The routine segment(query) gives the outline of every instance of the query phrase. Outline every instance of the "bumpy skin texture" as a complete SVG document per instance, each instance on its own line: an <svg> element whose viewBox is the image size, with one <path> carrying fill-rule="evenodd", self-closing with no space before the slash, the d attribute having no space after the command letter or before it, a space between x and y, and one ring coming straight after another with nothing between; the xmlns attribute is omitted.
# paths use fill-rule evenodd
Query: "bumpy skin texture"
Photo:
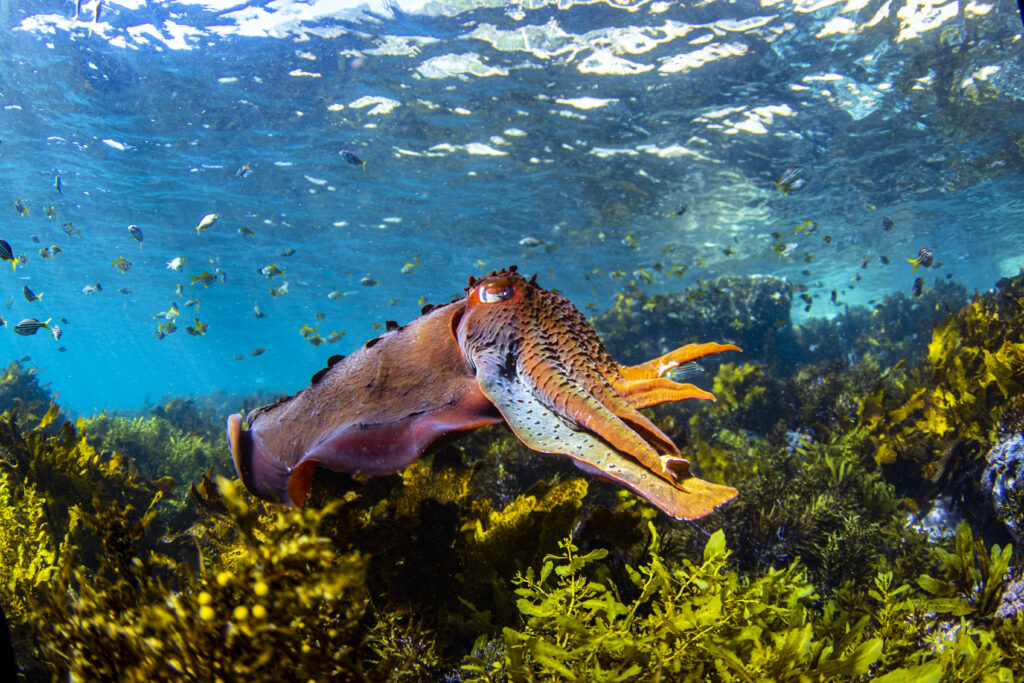
<svg viewBox="0 0 1024 683"><path fill-rule="evenodd" d="M335 359L307 390L249 413L246 431L238 414L228 419L228 435L239 476L250 490L263 498L301 506L317 463L348 472L374 475L395 472L412 463L440 434L505 421L526 445L541 452L566 454L586 471L623 484L674 517L695 520L737 495L736 489L695 478L673 442L637 409L668 401L692 398L714 399L709 392L662 377L672 368L709 354L739 348L715 343L687 345L639 366L622 366L610 356L580 312L566 299L519 276L513 268L470 283L465 298L433 310L404 327L390 331L344 359Z"/></svg>

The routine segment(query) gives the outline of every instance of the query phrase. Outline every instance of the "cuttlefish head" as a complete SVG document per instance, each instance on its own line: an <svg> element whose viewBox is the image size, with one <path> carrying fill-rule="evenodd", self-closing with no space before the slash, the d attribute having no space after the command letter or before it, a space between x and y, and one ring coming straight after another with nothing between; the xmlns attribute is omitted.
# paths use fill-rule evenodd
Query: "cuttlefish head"
<svg viewBox="0 0 1024 683"><path fill-rule="evenodd" d="M691 398L714 399L710 393L663 377L670 369L702 356L739 347L711 343L685 346L639 366L622 366L611 357L586 319L568 300L523 278L512 268L468 284L465 311L457 323L457 341L484 394L495 405L519 439L536 451L569 455L583 470L625 485L676 518L697 519L738 494L734 488L712 484L694 477L673 442L638 409L663 402Z"/></svg>

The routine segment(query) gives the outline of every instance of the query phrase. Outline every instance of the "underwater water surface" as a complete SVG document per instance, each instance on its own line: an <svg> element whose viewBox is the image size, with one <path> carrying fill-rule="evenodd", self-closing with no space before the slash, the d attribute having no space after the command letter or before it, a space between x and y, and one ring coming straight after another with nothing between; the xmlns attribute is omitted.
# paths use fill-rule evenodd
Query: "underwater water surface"
<svg viewBox="0 0 1024 683"><path fill-rule="evenodd" d="M6 640L24 680L643 681L1013 681L1024 675L1024 7L1009 0L505 1L0 0L0 679L11 669ZM415 345L393 330L421 317L461 331L458 392L433 376L455 344ZM349 472L364 454L382 477L315 469L325 415L359 434L323 457ZM677 346L717 341L667 376L699 386L666 397L647 387ZM452 428L467 430L403 461L388 446L411 434L420 446ZM529 291L542 303L490 319L478 312ZM430 411L454 405L466 399L439 429ZM343 383L376 366L370 381Z"/></svg>
<svg viewBox="0 0 1024 683"><path fill-rule="evenodd" d="M918 274L926 287L946 278L983 291L1024 263L1024 203L1020 200L1022 68L1021 23L1012 3L827 2L431 3L425 4L138 2L70 3L4 3L0 87L0 176L3 180L3 239L28 260L6 276L3 351L12 359L30 355L66 408L81 414L153 404L164 396L210 392L293 391L333 353L346 353L374 335L385 318L405 322L417 316L423 300L438 303L461 293L467 278L515 263L591 312L608 309L614 292L631 279L651 294L673 291L722 275L771 274L807 287L814 306L793 305L794 320L835 314L847 304L871 305L888 293L910 292ZM27 316L60 323L62 339L9 334ZM772 184L794 165L805 169L806 187L786 196ZM907 262L923 247L933 250L936 265L913 274ZM168 321L178 330L157 339L158 325ZM195 228L210 213L220 218L201 232ZM219 276L209 284L193 280L204 272ZM365 166L347 162L342 151L353 153ZM142 230L141 249L127 226ZM23 285L42 297L29 303Z"/></svg>

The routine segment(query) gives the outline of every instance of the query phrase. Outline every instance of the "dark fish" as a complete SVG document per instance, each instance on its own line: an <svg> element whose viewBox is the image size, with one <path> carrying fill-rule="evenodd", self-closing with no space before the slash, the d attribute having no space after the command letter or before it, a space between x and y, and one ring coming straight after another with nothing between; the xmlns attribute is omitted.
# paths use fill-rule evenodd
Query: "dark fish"
<svg viewBox="0 0 1024 683"><path fill-rule="evenodd" d="M256 347L258 348L254 348L250 353L250 356L255 357L262 355L266 350L265 348L261 347Z"/></svg>
<svg viewBox="0 0 1024 683"><path fill-rule="evenodd" d="M235 175L242 178L246 178L251 174L252 170L250 163L246 163L237 169L237 170Z"/></svg>
<svg viewBox="0 0 1024 683"><path fill-rule="evenodd" d="M929 267L933 264L933 252L927 248L921 248L916 259L907 259L913 266L913 272L916 272L918 266Z"/></svg>
<svg viewBox="0 0 1024 683"><path fill-rule="evenodd" d="M43 322L41 322L34 318L25 318L14 327L13 330L16 334L23 336L30 336L35 335L40 328L49 329L50 318Z"/></svg>
<svg viewBox="0 0 1024 683"><path fill-rule="evenodd" d="M0 259L11 262L12 272L16 267L20 260L14 256L10 244L4 240L0 239Z"/></svg>
<svg viewBox="0 0 1024 683"><path fill-rule="evenodd" d="M889 217L885 217L882 221L881 227L887 232L891 230L894 226L894 222Z"/></svg>
<svg viewBox="0 0 1024 683"><path fill-rule="evenodd" d="M27 285L23 285L23 294L26 300L31 303L37 301L41 298L42 294L36 295Z"/></svg>
<svg viewBox="0 0 1024 683"><path fill-rule="evenodd" d="M366 162L362 160L355 154L347 150L343 150L339 153L344 160L350 164L355 165L361 166L365 167Z"/></svg>
<svg viewBox="0 0 1024 683"><path fill-rule="evenodd" d="M54 186L58 193L62 194L62 184L61 177L59 174L55 176L54 182Z"/></svg>
<svg viewBox="0 0 1024 683"><path fill-rule="evenodd" d="M14 203L16 208L21 216L25 216L29 214L29 210L24 199L17 199Z"/></svg>
<svg viewBox="0 0 1024 683"><path fill-rule="evenodd" d="M371 277L367 276L360 280L360 284L367 287L374 286L379 283Z"/></svg>
<svg viewBox="0 0 1024 683"><path fill-rule="evenodd" d="M890 261L888 257L884 255L883 255L879 257L879 258L882 264L887 265L891 262Z"/></svg>
<svg viewBox="0 0 1024 683"><path fill-rule="evenodd" d="M681 202L677 208L670 214L677 217L682 216L688 210L688 206L685 202Z"/></svg>
<svg viewBox="0 0 1024 683"><path fill-rule="evenodd" d="M288 257L295 253L295 249L289 247L283 249L278 252L279 256Z"/></svg>
<svg viewBox="0 0 1024 683"><path fill-rule="evenodd" d="M785 195L794 193L806 187L808 181L805 168L801 166L794 166L786 169L774 184Z"/></svg>
<svg viewBox="0 0 1024 683"><path fill-rule="evenodd" d="M234 359L239 361L243 360L247 357L246 356L242 354L237 354L233 355Z"/></svg>
<svg viewBox="0 0 1024 683"><path fill-rule="evenodd" d="M79 238L81 235L81 229L75 229L72 222L67 222L62 225L63 231L70 237L78 236Z"/></svg>
<svg viewBox="0 0 1024 683"><path fill-rule="evenodd" d="M860 267L861 269L865 269L867 268L869 263L869 258L867 257L863 257L860 263Z"/></svg>
<svg viewBox="0 0 1024 683"><path fill-rule="evenodd" d="M913 283L912 288L912 295L919 298L922 294L924 284L924 280L918 276Z"/></svg>
<svg viewBox="0 0 1024 683"><path fill-rule="evenodd" d="M140 228L133 224L128 226L128 230L132 237L137 240L140 244L140 249L143 242L143 234Z"/></svg>

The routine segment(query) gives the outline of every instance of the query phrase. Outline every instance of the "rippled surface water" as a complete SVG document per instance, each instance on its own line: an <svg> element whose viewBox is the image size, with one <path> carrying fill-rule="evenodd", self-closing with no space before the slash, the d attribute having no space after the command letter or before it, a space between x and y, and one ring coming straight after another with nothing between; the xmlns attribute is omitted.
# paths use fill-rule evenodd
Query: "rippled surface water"
<svg viewBox="0 0 1024 683"><path fill-rule="evenodd" d="M135 407L169 394L299 390L331 353L346 353L377 333L372 323L416 317L421 296L434 303L459 294L467 278L513 263L592 310L603 310L631 278L650 292L673 291L719 275L773 274L810 287L812 309L794 308L794 322L842 310L828 299L836 288L840 304L869 305L891 291L909 292L914 276L906 260L928 246L942 265L924 273L926 283L944 277L983 290L1023 266L1024 60L1021 19L1014 3L847 0L676 3L672 2L405 2L369 5L344 2L127 2L93 2L0 3L0 236L30 262L0 273L6 307L0 345L8 361L29 354L64 406L76 412ZM27 317L65 319L63 339L15 336L12 325ZM785 197L772 183L794 164L808 169L807 189ZM158 340L153 333L172 302L179 308L178 331ZM303 325L346 336L317 348L299 333ZM224 277L207 288L189 281L204 270ZM257 271L271 263L286 271L272 280ZM209 327L202 337L185 333L196 318ZM141 250L126 228L132 223L145 233ZM211 212L220 220L200 233L195 226ZM24 284L44 297L30 304L21 294ZM54 243L63 251L47 260L38 251ZM366 161L365 167L345 163L343 149ZM794 230L807 220L819 224L813 235ZM119 256L133 264L123 275L112 264ZM178 255L186 260L180 272L165 268ZM60 227L67 221L83 233L71 238ZM271 296L286 280L287 294Z"/></svg>

